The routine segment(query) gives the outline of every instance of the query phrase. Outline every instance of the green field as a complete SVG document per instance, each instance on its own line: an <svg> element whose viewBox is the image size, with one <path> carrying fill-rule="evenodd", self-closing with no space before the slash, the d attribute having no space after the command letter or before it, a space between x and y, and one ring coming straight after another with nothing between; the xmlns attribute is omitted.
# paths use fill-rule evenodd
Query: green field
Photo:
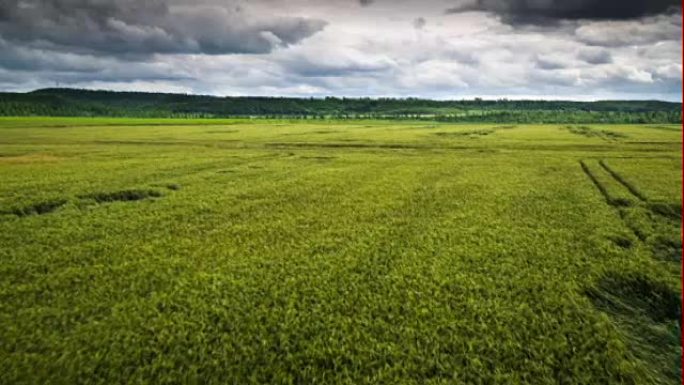
<svg viewBox="0 0 684 385"><path fill-rule="evenodd" d="M681 128L676 125L474 125L421 122L340 121L192 120L2 118L0 128L0 383L5 384L610 384L679 384L681 373Z"/></svg>

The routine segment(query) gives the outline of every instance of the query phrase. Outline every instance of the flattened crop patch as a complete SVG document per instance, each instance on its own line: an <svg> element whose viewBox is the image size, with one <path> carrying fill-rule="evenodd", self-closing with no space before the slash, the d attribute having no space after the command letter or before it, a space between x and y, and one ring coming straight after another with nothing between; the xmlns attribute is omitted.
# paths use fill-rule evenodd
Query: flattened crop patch
<svg viewBox="0 0 684 385"><path fill-rule="evenodd" d="M207 134L228 134L237 133L240 131L238 130L212 130L204 132Z"/></svg>
<svg viewBox="0 0 684 385"><path fill-rule="evenodd" d="M638 272L627 273L619 272L605 274L591 289L584 291L598 309L608 315L624 336L630 353L647 364L650 369L664 378L669 378L673 384L681 381L681 366L675 364L681 359L681 300L678 291L663 282L656 281Z"/></svg>
<svg viewBox="0 0 684 385"><path fill-rule="evenodd" d="M485 136L492 134L497 130L493 129L479 129L477 130L458 131L450 132L436 132L432 135L443 137L464 137L475 138Z"/></svg>
<svg viewBox="0 0 684 385"><path fill-rule="evenodd" d="M35 153L31 154L28 154L12 156L0 156L0 163L15 164L22 164L45 163L57 162L65 159L62 157L60 157L49 154L41 153Z"/></svg>
<svg viewBox="0 0 684 385"><path fill-rule="evenodd" d="M82 198L92 199L99 203L103 203L121 201L136 201L153 198L157 198L163 196L163 194L155 190L147 189L133 189L129 190L124 190L112 192L102 192L79 196Z"/></svg>
<svg viewBox="0 0 684 385"><path fill-rule="evenodd" d="M677 203L669 204L671 203L657 202L652 202L648 204L649 210L654 213L673 220L677 220L677 221L681 219L681 204Z"/></svg>
<svg viewBox="0 0 684 385"><path fill-rule="evenodd" d="M617 313L627 315L636 315L646 316L657 322L665 322L679 319L681 314L681 301L678 293L660 282L655 282L644 276L638 275L631 275L609 274L600 279L597 286L586 291L587 295L598 308L609 313Z"/></svg>
<svg viewBox="0 0 684 385"><path fill-rule="evenodd" d="M563 128L570 132L570 133L590 138L595 137L608 141L626 138L629 136L624 133L595 128L587 126L567 126Z"/></svg>
<svg viewBox="0 0 684 385"><path fill-rule="evenodd" d="M0 211L0 213L14 215L21 217L29 216L34 215L41 215L45 214L50 213L56 210L67 203L67 200L63 199L57 199L41 202L40 202L19 208L15 208L10 210Z"/></svg>
<svg viewBox="0 0 684 385"><path fill-rule="evenodd" d="M324 161L328 161L336 159L336 157L332 156L302 156L301 159L310 160Z"/></svg>

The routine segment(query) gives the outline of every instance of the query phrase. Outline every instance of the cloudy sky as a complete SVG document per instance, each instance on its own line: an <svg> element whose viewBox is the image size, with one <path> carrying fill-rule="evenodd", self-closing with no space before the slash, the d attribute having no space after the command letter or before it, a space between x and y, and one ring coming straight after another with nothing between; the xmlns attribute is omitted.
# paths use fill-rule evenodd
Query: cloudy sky
<svg viewBox="0 0 684 385"><path fill-rule="evenodd" d="M413 96L444 99L484 98L641 99L681 100L682 74L682 18L679 0L0 0L0 91L23 91L52 86L228 95L337 96Z"/></svg>

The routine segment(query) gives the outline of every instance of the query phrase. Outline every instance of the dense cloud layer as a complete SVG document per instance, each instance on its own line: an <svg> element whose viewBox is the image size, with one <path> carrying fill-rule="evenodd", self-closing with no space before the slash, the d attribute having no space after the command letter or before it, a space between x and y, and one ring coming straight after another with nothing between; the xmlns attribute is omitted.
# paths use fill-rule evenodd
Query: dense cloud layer
<svg viewBox="0 0 684 385"><path fill-rule="evenodd" d="M297 43L323 29L327 23L321 20L297 17L266 17L250 14L236 2L196 3L190 2L184 3L159 0L115 0L111 1L93 0L1 0L0 9L0 35L3 39L30 45L44 45L60 47L74 51L124 54L177 53L198 53L213 54L236 53L266 53L278 46L285 46Z"/></svg>
<svg viewBox="0 0 684 385"><path fill-rule="evenodd" d="M75 87L236 95L347 96L417 96L439 98L489 97L570 98L576 99L639 98L681 99L681 11L671 11L672 1L619 1L573 0L324 0L0 0L0 90L26 90L55 85Z"/></svg>
<svg viewBox="0 0 684 385"><path fill-rule="evenodd" d="M674 11L680 6L680 0L463 0L457 5L448 9L446 13L455 13L471 11L482 11L491 12L503 16L506 21L514 23L532 23L547 22L564 19L569 20L585 19L592 20L618 20L631 19Z"/></svg>

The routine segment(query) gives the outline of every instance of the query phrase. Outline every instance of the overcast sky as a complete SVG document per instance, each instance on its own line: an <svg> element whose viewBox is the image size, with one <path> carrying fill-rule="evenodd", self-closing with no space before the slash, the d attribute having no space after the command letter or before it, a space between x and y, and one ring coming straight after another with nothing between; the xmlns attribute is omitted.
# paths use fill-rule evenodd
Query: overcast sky
<svg viewBox="0 0 684 385"><path fill-rule="evenodd" d="M0 0L0 91L23 91L53 86L226 95L309 96L413 96L444 99L487 98L638 99L681 100L682 74L681 9L677 0L151 0Z"/></svg>

